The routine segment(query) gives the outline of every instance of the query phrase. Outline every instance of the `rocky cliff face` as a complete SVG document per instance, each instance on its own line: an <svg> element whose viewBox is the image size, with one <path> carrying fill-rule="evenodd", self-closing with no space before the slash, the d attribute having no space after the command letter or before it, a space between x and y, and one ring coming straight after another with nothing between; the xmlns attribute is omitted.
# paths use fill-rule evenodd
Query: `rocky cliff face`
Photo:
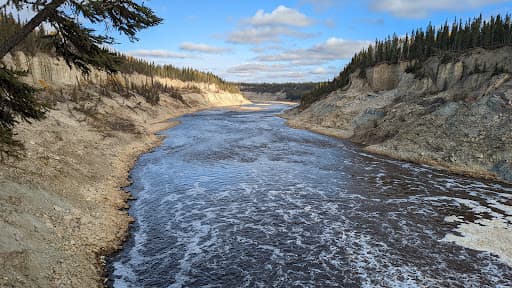
<svg viewBox="0 0 512 288"><path fill-rule="evenodd" d="M196 82L184 82L180 80L155 76L153 77L136 73L128 74L120 74L110 75L103 71L92 69L90 75L85 75L77 69L73 67L69 67L64 60L49 56L45 54L38 54L35 56L28 56L21 52L18 52L13 55L9 54L2 60L7 66L15 69L29 72L23 80L37 87L45 89L50 88L54 90L69 89L77 86L90 85L102 85L114 79L124 87L138 86L154 82L157 82L168 87L172 87L178 90L183 90L185 97L189 97L193 104L198 106L202 105L221 106L237 105L251 103L243 95L231 93L221 90L216 84ZM190 91L196 91L192 94Z"/></svg>
<svg viewBox="0 0 512 288"><path fill-rule="evenodd" d="M414 162L426 163L463 173L493 177L507 181L512 181L512 81L510 71L512 71L512 47L506 47L495 50L476 49L454 59L435 57L429 58L415 74L407 73L408 62L397 65L379 65L366 71L366 80L352 74L350 85L346 89L334 92L327 97L314 103L304 111L292 110L286 116L291 126L302 127L346 138L365 145L367 150Z"/></svg>

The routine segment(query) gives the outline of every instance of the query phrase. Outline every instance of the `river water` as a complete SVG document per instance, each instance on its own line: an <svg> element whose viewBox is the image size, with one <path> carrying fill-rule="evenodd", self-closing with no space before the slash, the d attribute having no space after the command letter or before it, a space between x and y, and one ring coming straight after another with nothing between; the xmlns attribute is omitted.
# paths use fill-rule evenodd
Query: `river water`
<svg viewBox="0 0 512 288"><path fill-rule="evenodd" d="M425 167L364 153L348 142L289 127L274 115L288 106L272 105L261 111L242 111L210 110L181 117L182 124L162 133L167 137L159 148L141 157L130 174L134 184L127 189L138 199L131 203L130 213L136 221L124 249L110 261L111 285L115 287L512 287L512 268L495 254L469 249L444 240L447 234L456 234L457 224L485 219L501 219L509 225L512 219L505 208L512 204L512 187L457 176ZM455 216L459 221L446 221Z"/></svg>

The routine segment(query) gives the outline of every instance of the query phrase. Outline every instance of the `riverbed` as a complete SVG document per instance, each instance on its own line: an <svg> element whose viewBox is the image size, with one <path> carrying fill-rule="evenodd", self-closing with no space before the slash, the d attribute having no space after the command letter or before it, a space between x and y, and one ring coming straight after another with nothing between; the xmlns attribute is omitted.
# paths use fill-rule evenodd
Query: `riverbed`
<svg viewBox="0 0 512 288"><path fill-rule="evenodd" d="M394 160L366 153L350 142L288 127L275 115L290 106L274 104L261 110L210 110L180 117L181 124L162 133L166 138L160 147L140 158L131 173L132 185L127 188L134 196L129 212L135 219L129 239L122 250L110 260L110 284L115 287L512 287L512 266L505 252L485 248L497 246L491 243L509 241L512 219L512 186L458 176L424 166ZM479 244L471 243L471 224L481 228L497 221L502 229L492 239L478 238Z"/></svg>

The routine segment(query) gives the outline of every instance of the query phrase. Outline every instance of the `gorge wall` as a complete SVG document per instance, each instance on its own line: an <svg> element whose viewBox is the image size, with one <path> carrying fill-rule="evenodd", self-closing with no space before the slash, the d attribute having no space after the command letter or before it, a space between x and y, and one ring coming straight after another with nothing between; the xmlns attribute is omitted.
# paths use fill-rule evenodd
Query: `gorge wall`
<svg viewBox="0 0 512 288"><path fill-rule="evenodd" d="M131 220L126 211L129 195L120 188L129 184L128 173L133 162L142 153L158 144L159 138L153 133L177 124L166 119L206 108L251 103L241 95L222 91L215 84L186 82L158 77L152 79L173 88L173 93L160 93L160 102L155 105L149 104L142 95L128 89L130 83L141 84L150 82L151 78L140 74L110 75L94 69L87 78L75 69L70 69L64 61L41 54L31 57L19 53L4 59L6 65L30 71L25 80L41 89L40 98L51 105L45 119L30 124L22 123L15 128L16 138L25 144L25 155L19 159L9 159L0 164L0 248L0 287L102 287L104 283L103 273L104 257L119 247L126 235ZM122 91L128 91L127 95L122 95L106 83L115 77Z"/></svg>
<svg viewBox="0 0 512 288"><path fill-rule="evenodd" d="M432 165L460 173L495 178L512 183L512 80L510 72L512 68L512 47L504 47L494 50L475 49L454 58L432 57L426 60L417 71L410 73L411 62L393 65L383 64L367 69L365 79L360 78L357 72L353 74L349 85L343 89L336 91L317 101L302 111L296 108L283 115L287 119L290 126L309 129L322 133L343 137L364 145L366 150L400 159Z"/></svg>

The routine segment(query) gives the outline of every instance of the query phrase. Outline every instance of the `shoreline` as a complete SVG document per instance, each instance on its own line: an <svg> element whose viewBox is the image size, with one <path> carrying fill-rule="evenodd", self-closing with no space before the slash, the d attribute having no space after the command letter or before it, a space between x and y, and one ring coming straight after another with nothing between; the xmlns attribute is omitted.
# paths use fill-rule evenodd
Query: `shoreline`
<svg viewBox="0 0 512 288"><path fill-rule="evenodd" d="M130 179L130 174L137 162L144 154L149 153L161 145L166 136L161 135L157 135L157 133L173 128L181 124L181 121L175 119L185 115L213 109L237 109L244 110L242 105L236 105L218 106L189 108L166 116L166 120L160 120L149 124L146 128L149 133L150 143L141 142L137 143L133 143L132 147L126 147L129 151L124 155L119 156L118 161L121 167L121 171L114 172L113 177L119 179L120 185L111 188L118 190L122 193L126 194L127 197L123 200L126 206L122 213L126 213L127 219L123 226L118 229L122 229L122 237L118 238L119 243L111 250L107 250L99 256L98 262L101 273L102 283L98 283L103 287L107 287L106 284L110 281L108 273L106 258L110 258L116 253L123 249L123 246L130 234L131 225L135 220L129 213L129 201L133 200L133 195L125 189L134 182Z"/></svg>
<svg viewBox="0 0 512 288"><path fill-rule="evenodd" d="M471 222L466 222L460 221L455 229L451 232L445 235L440 241L451 242L460 246L478 251L492 253L498 256L505 265L512 267L512 254L509 249L512 242L512 235L509 223L511 216L502 218L482 219ZM286 120L286 125L292 128L306 130L316 133L348 141L360 147L360 150L385 157L418 165L423 165L457 176L470 178L476 181L486 181L495 183L498 185L504 185L512 187L512 183L500 178L486 171L470 170L466 170L461 167L453 166L435 161L430 159L418 159L414 157L408 157L400 154L398 150L394 153L391 151L379 150L378 147L366 147L356 142L351 141L349 137L342 137L344 130L331 128L327 129L304 123L290 122L290 115L277 115ZM449 218L457 216L444 217L446 222L455 222ZM512 215L511 214L504 211L505 215Z"/></svg>
<svg viewBox="0 0 512 288"><path fill-rule="evenodd" d="M125 223L126 226L119 227L123 235L118 239L119 243L111 250L106 250L103 254L99 255L98 263L103 281L99 285L105 287L109 280L106 258L110 258L116 253L123 249L123 246L127 239L130 233L130 225L136 220L128 214L129 202L134 197L125 189L133 183L130 178L130 174L137 162L143 155L150 152L160 146L165 137L156 133L170 129L181 124L181 121L175 120L171 120L187 114L195 113L202 110L206 110L211 108L201 108L195 109L191 108L171 115L165 120L159 121L152 123L147 127L150 134L151 141L148 143L141 142L137 143L133 143L132 147L127 147L126 154L119 156L118 160L120 171L113 172L113 177L119 179L119 185L111 188L118 189L120 193L124 193L128 196L124 200L126 207L124 211L127 217Z"/></svg>
<svg viewBox="0 0 512 288"><path fill-rule="evenodd" d="M129 226L133 221L127 210L129 200L134 198L122 188L130 184L129 174L139 157L160 145L164 137L155 134L180 123L171 119L203 110L250 103L239 94L224 94L206 91L204 95L184 94L186 101L191 101L195 107L191 107L174 98L162 95L159 105L151 105L138 95L128 99L117 96L110 98L101 97L95 114L85 114L75 102L60 102L48 112L45 119L30 124L22 123L16 127L17 138L25 144L25 157L0 165L0 227L3 232L0 237L0 287L105 287L105 258L121 248L128 236Z"/></svg>
<svg viewBox="0 0 512 288"><path fill-rule="evenodd" d="M341 129L332 128L309 124L295 121L291 124L292 117L281 114L277 116L286 120L286 125L291 128L306 130L316 133L345 140L357 145L360 145L363 151L397 160L411 163L419 165L424 165L456 175L460 176L473 178L479 180L491 181L508 185L512 185L512 183L500 178L496 177L496 175L488 171L472 169L466 169L463 167L437 161L424 157L424 159L420 159L416 157L403 155L397 150L396 152L384 150L374 146L365 146L359 143L351 141L349 133Z"/></svg>

